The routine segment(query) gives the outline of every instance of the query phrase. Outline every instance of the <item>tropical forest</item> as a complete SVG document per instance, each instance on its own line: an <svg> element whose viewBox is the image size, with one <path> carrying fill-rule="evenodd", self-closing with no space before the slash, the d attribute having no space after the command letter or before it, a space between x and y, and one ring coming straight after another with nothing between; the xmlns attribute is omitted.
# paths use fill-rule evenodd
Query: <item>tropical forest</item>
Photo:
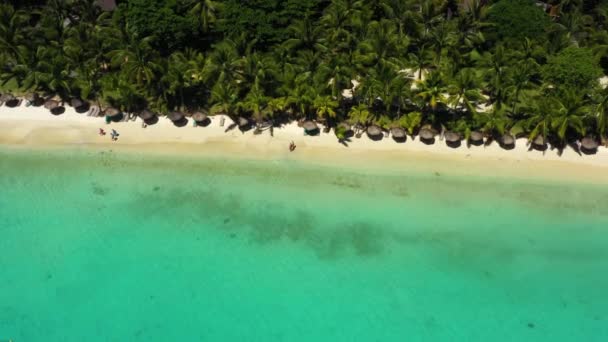
<svg viewBox="0 0 608 342"><path fill-rule="evenodd" d="M119 0L108 9L96 0L4 0L0 7L0 92L3 96L53 98L60 106L85 102L127 113L153 113L159 117L173 113L216 115L223 114L245 124L278 126L293 121L314 123L343 140L349 130L360 133L429 137L440 133L450 140L474 141L486 138L507 146L524 137L532 144L562 147L582 142L591 148L606 143L608 132L608 91L605 86L608 72L608 0L351 0Z"/></svg>

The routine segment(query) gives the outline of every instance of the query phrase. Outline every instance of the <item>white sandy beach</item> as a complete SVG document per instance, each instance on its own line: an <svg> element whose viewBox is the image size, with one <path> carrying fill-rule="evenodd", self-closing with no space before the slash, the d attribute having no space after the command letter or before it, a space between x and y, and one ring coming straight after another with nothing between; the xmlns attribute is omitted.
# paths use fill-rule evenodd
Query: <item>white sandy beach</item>
<svg viewBox="0 0 608 342"><path fill-rule="evenodd" d="M463 175L473 175L553 179L568 179L592 182L608 182L608 149L601 147L595 155L580 155L573 150L567 148L560 157L556 150L538 151L529 151L525 138L518 140L513 150L504 150L495 143L488 146L462 146L456 149L446 146L445 142L438 139L434 145L426 145L416 139L409 138L405 143L397 143L390 137L375 142L364 136L359 139L352 137L346 146L339 144L333 132L322 133L318 136L304 136L303 130L293 123L274 130L274 138L266 131L259 135L254 135L252 130L242 133L237 129L224 132L232 121L227 117L224 127L220 127L220 116L213 117L210 125L206 127L194 127L191 119L185 127L176 127L166 118L160 117L157 124L142 129L140 120L107 124L103 117L93 118L77 113L70 107L66 107L66 112L58 116L51 115L44 107L27 107L23 106L15 108L0 107L0 145L17 148L92 148L141 153L181 154L195 154L271 160L291 159L320 164L337 164L347 166L396 170L404 168L430 172ZM100 127L108 132L115 128L120 134L118 141L112 142L109 135L103 136L97 135ZM296 150L290 153L287 147L292 140L297 144Z"/></svg>

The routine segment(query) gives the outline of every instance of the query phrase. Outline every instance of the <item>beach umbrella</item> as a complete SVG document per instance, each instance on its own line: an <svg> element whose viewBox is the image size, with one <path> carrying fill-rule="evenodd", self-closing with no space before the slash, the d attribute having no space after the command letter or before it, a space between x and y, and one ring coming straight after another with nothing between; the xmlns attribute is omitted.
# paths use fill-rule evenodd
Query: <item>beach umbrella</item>
<svg viewBox="0 0 608 342"><path fill-rule="evenodd" d="M70 105L74 108L79 108L85 106L86 104L87 103L82 100L77 98L74 98L70 101Z"/></svg>
<svg viewBox="0 0 608 342"><path fill-rule="evenodd" d="M207 118L207 114L201 112L197 112L192 115L193 120L200 123L200 122L204 122Z"/></svg>
<svg viewBox="0 0 608 342"><path fill-rule="evenodd" d="M392 136L395 138L402 138L406 137L406 130L401 127L392 127L390 131Z"/></svg>
<svg viewBox="0 0 608 342"><path fill-rule="evenodd" d="M59 105L58 101L50 99L45 102L44 107L49 110L52 110L58 107L59 107Z"/></svg>
<svg viewBox="0 0 608 342"><path fill-rule="evenodd" d="M306 131L313 131L317 129L319 129L318 128L317 124L313 121L308 120L303 123L302 126Z"/></svg>
<svg viewBox="0 0 608 342"><path fill-rule="evenodd" d="M372 125L367 128L367 132L368 136L378 136L383 134L382 129L379 127L375 125Z"/></svg>
<svg viewBox="0 0 608 342"><path fill-rule="evenodd" d="M477 131L472 131L470 134L469 139L470 141L475 142L482 142L483 140L483 135L481 132Z"/></svg>
<svg viewBox="0 0 608 342"><path fill-rule="evenodd" d="M8 94L8 93L6 94L2 94L0 97L0 102L6 102L14 100L15 98L12 94Z"/></svg>
<svg viewBox="0 0 608 342"><path fill-rule="evenodd" d="M449 131L445 133L444 136L447 142L451 142L452 143L457 142L461 140L461 137L459 133Z"/></svg>
<svg viewBox="0 0 608 342"><path fill-rule="evenodd" d="M113 107L109 107L105 109L104 114L106 116L110 118L115 117L121 114L121 111Z"/></svg>
<svg viewBox="0 0 608 342"><path fill-rule="evenodd" d="M176 122L181 120L185 117L184 113L183 113L179 111L171 111L173 112L169 112L169 113L167 116L171 121Z"/></svg>
<svg viewBox="0 0 608 342"><path fill-rule="evenodd" d="M516 142L515 141L514 137L510 134L506 133L508 134L504 134L501 138L502 144L507 146L512 145Z"/></svg>
<svg viewBox="0 0 608 342"><path fill-rule="evenodd" d="M37 93L28 93L30 94L26 94L24 98L25 98L25 100L31 103L32 103L38 100L39 97Z"/></svg>
<svg viewBox="0 0 608 342"><path fill-rule="evenodd" d="M426 128L422 128L419 133L419 135L422 139L429 140L434 138L435 134L431 129Z"/></svg>
<svg viewBox="0 0 608 342"><path fill-rule="evenodd" d="M138 116L143 120L147 120L151 119L157 115L153 112L147 109L145 109L138 113Z"/></svg>
<svg viewBox="0 0 608 342"><path fill-rule="evenodd" d="M247 126L249 124L249 120L243 117L239 117L238 120L238 126L241 127Z"/></svg>
<svg viewBox="0 0 608 342"><path fill-rule="evenodd" d="M599 144L597 140L591 137L584 137L581 141L581 146L586 150L594 150L598 148L599 146Z"/></svg>
<svg viewBox="0 0 608 342"><path fill-rule="evenodd" d="M533 140L533 144L537 146L545 146L546 142L544 136L540 135L539 135Z"/></svg>

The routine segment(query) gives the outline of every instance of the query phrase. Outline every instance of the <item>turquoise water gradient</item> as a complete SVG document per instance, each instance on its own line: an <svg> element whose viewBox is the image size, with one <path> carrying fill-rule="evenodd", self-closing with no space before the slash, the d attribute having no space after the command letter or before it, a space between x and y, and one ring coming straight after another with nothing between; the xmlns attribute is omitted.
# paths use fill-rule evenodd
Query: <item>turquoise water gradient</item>
<svg viewBox="0 0 608 342"><path fill-rule="evenodd" d="M193 158L146 157L94 152L30 152L0 151L0 340L37 341L608 341L608 186L459 178L448 175L416 174L403 170L381 173L306 166L292 161L245 161Z"/></svg>

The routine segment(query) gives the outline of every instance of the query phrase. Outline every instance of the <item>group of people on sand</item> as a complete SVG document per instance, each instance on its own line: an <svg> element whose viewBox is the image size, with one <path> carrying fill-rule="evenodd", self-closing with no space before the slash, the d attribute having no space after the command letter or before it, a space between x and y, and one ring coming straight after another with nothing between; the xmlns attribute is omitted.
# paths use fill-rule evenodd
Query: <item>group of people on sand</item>
<svg viewBox="0 0 608 342"><path fill-rule="evenodd" d="M112 129L111 132L111 140L113 141L117 141L118 139L119 134L116 130ZM99 134L100 136L104 136L106 135L106 131L104 129L100 128L99 129Z"/></svg>

